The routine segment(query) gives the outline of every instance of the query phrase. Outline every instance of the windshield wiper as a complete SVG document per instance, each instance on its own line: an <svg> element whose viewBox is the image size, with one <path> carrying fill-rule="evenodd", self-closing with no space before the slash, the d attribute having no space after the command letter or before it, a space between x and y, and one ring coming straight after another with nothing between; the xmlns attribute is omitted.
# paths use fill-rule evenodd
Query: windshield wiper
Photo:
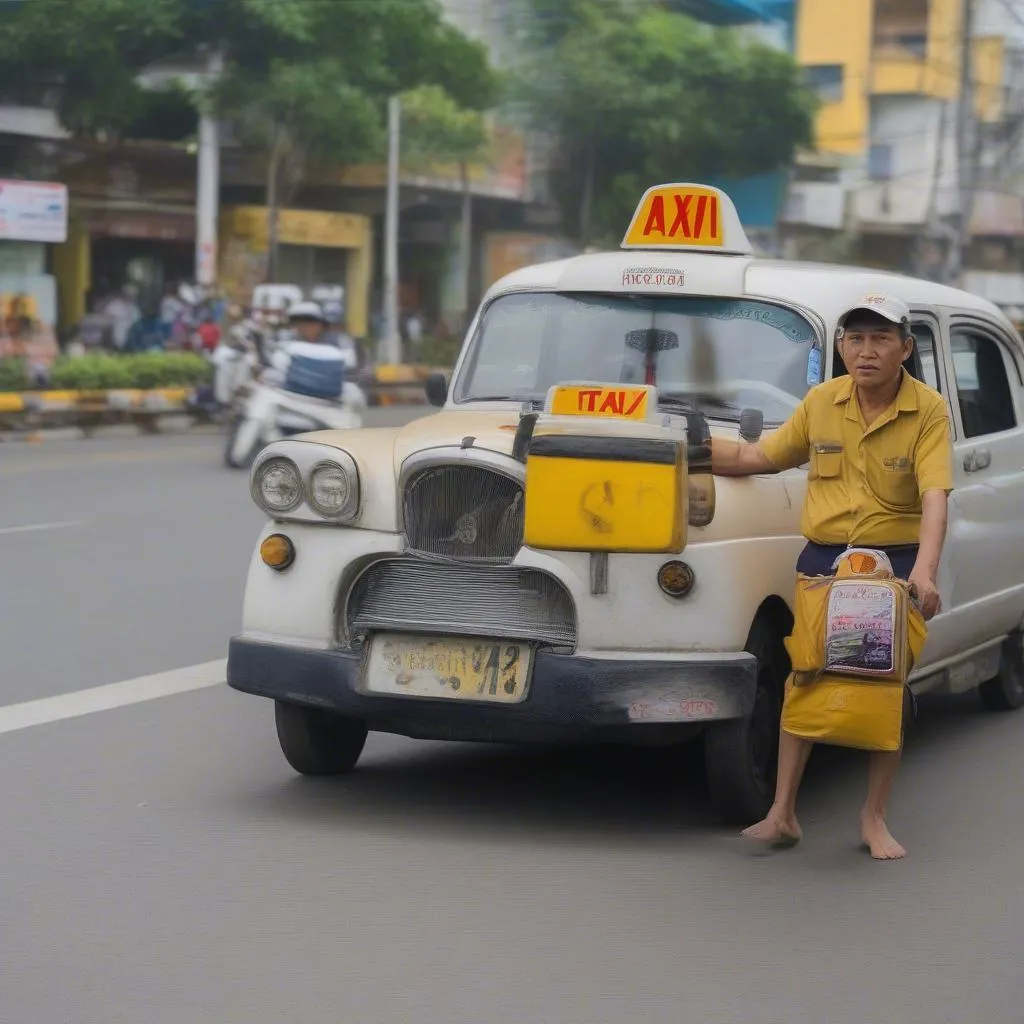
<svg viewBox="0 0 1024 1024"><path fill-rule="evenodd" d="M664 394L658 394L659 407L663 406L668 409L682 412L713 411L715 418L738 422L742 408L734 403L727 402L714 396L701 395L691 396Z"/></svg>
<svg viewBox="0 0 1024 1024"><path fill-rule="evenodd" d="M515 402L521 405L526 403L535 409L543 408L544 400L537 398L525 398L520 396L506 395L486 395L482 396L474 395L467 395L460 400L463 402L489 402L494 401Z"/></svg>

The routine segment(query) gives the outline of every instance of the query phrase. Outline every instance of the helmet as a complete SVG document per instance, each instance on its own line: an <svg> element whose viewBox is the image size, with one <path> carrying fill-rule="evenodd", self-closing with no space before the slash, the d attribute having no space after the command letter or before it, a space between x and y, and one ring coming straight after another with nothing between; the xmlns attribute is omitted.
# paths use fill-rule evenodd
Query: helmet
<svg viewBox="0 0 1024 1024"><path fill-rule="evenodd" d="M312 320L327 325L329 322L322 309L318 303L311 301L300 301L290 306L287 312L287 319L291 322L297 320Z"/></svg>

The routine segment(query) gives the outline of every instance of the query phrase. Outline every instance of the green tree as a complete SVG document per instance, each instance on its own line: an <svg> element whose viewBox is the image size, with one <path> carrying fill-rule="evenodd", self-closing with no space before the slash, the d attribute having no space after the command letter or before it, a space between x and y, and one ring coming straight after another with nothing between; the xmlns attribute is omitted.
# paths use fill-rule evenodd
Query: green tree
<svg viewBox="0 0 1024 1024"><path fill-rule="evenodd" d="M575 232L585 244L595 237L605 242L620 234L638 197L651 182L756 174L786 167L798 147L811 141L814 104L791 57L761 44L745 41L737 32L702 25L681 14L635 0L533 0L539 14L534 56L520 72L520 88L535 125L557 138L556 187L565 207L576 206Z"/></svg>
<svg viewBox="0 0 1024 1024"><path fill-rule="evenodd" d="M75 0L69 3L33 0L23 3L0 5L0 92L7 100L31 103L55 101L60 119L71 132L118 131L144 113L145 92L136 80L138 72L182 43L182 0Z"/></svg>
<svg viewBox="0 0 1024 1024"><path fill-rule="evenodd" d="M462 191L459 255L459 314L464 320L468 314L469 296L469 281L472 253L472 214L471 165L485 157L489 142L486 119L480 111L461 107L444 88L434 85L427 85L405 92L401 98L402 120L402 150L404 159L422 165L455 164L458 168Z"/></svg>
<svg viewBox="0 0 1024 1024"><path fill-rule="evenodd" d="M223 118L237 121L247 142L265 154L272 270L276 259L276 226L279 203L295 190L310 159L349 163L381 155L386 97L427 84L438 84L464 109L486 109L495 100L497 85L483 46L466 38L444 19L437 0L374 0L370 3L335 0L135 0L33 0L27 4L0 4L0 93L24 101L55 100L62 122L74 132L122 135L149 129L166 107L212 103ZM183 91L173 84L156 97L140 80L140 73L157 65L202 66L209 54L220 54L224 69L215 89ZM166 119L180 127L181 118Z"/></svg>
<svg viewBox="0 0 1024 1024"><path fill-rule="evenodd" d="M442 19L434 0L375 0L374 4L310 3L304 0L241 0L257 14L274 18L274 29L286 43L268 50L258 32L248 47L235 50L235 59L214 98L223 114L242 125L244 138L266 155L269 256L268 277L276 277L278 207L295 193L310 160L327 160L347 164L382 156L386 97L431 82L467 106L489 105L496 94L496 82L482 46L470 41Z"/></svg>
<svg viewBox="0 0 1024 1024"><path fill-rule="evenodd" d="M217 87L214 103L239 126L243 141L264 154L266 171L266 204L268 211L268 280L276 280L278 265L278 227L280 206L291 199L302 180L308 161L317 158L355 161L379 152L382 136L378 105L367 94L350 84L338 62L327 58L309 63L281 60L275 61L261 74L236 69Z"/></svg>

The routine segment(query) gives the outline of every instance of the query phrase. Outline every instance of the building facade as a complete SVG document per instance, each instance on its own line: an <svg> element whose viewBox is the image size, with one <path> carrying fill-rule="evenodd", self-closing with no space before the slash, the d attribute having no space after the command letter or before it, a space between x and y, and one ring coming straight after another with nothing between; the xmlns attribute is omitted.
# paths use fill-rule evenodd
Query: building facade
<svg viewBox="0 0 1024 1024"><path fill-rule="evenodd" d="M788 52L793 49L796 0L675 0L672 7L706 24L731 27L749 39ZM756 248L764 252L775 252L778 221L785 206L789 176L787 171L777 171L741 179L725 177L716 178L708 183L726 190L734 202L748 236Z"/></svg>
<svg viewBox="0 0 1024 1024"><path fill-rule="evenodd" d="M1024 0L800 0L795 25L795 53L819 99L815 152L800 159L782 219L787 254L813 257L829 251L851 255L867 264L950 279L950 244L962 210L960 153L970 154L963 168L967 181L975 183L967 210L971 240L966 266L992 273L1017 271L1024 228L1021 194L1021 130L1024 111ZM970 35L968 67L961 68L966 36Z"/></svg>

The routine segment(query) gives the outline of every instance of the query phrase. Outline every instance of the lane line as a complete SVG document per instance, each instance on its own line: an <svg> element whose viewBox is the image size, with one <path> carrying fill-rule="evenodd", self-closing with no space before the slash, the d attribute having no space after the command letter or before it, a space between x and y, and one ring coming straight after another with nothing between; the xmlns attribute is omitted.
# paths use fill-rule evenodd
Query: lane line
<svg viewBox="0 0 1024 1024"><path fill-rule="evenodd" d="M0 734L7 733L174 695L225 684L227 660L219 660L97 687L0 707Z"/></svg>
<svg viewBox="0 0 1024 1024"><path fill-rule="evenodd" d="M15 534L46 531L72 528L84 525L83 521L68 521L66 522L58 522L42 523L5 527L0 527L0 535Z"/></svg>
<svg viewBox="0 0 1024 1024"><path fill-rule="evenodd" d="M163 449L146 453L129 451L97 453L76 458L66 457L25 459L18 462L0 464L0 476L25 476L34 474L80 468L84 466L120 467L158 462L181 463L210 460L215 465L218 453L212 446L193 445L170 449Z"/></svg>

